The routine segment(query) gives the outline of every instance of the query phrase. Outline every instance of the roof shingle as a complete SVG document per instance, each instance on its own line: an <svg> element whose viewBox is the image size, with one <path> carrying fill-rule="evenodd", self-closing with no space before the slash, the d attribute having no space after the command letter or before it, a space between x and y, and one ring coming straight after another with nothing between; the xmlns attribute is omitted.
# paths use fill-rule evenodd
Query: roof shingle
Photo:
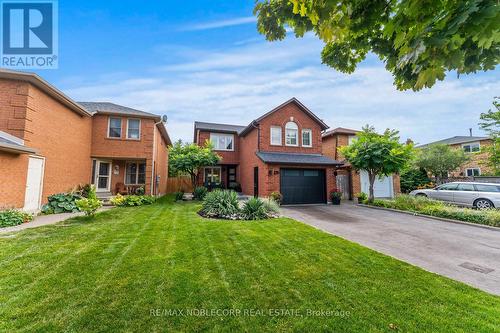
<svg viewBox="0 0 500 333"><path fill-rule="evenodd" d="M91 113L103 113L112 114L127 115L143 117L154 118L160 119L161 117L159 115L139 110L108 102L77 102L85 109Z"/></svg>
<svg viewBox="0 0 500 333"><path fill-rule="evenodd" d="M445 144L450 145L459 144L477 141L486 140L490 138L488 137L472 136L455 136L445 139L436 141L429 143L416 146L418 148L420 148L435 144Z"/></svg>
<svg viewBox="0 0 500 333"><path fill-rule="evenodd" d="M342 165L343 163L329 158L323 155L319 154L312 154L290 153L268 152L256 152L256 154L262 161L266 163L277 164L285 164L308 165Z"/></svg>

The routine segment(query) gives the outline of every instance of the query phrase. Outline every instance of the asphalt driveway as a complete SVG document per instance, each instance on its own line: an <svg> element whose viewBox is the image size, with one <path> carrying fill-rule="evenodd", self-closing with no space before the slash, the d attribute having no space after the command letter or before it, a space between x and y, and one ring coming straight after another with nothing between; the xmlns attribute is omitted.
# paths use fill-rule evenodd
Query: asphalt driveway
<svg viewBox="0 0 500 333"><path fill-rule="evenodd" d="M494 294L500 295L500 231L460 224L445 222L427 218L358 206L351 203L344 203L340 206L324 205L284 207L281 212L287 216L308 224L330 233L334 234L427 270L468 284Z"/></svg>

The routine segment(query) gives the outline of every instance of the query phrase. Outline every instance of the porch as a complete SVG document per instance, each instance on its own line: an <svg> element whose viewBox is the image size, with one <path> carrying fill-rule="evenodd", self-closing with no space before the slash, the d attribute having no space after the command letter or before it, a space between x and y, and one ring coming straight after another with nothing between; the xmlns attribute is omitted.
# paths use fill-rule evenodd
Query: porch
<svg viewBox="0 0 500 333"><path fill-rule="evenodd" d="M94 158L92 161L92 169L91 184L95 185L98 198L108 198L117 194L127 195L134 194L149 194L151 181L147 175L152 173L148 172L148 163L147 159L127 159L105 158Z"/></svg>
<svg viewBox="0 0 500 333"><path fill-rule="evenodd" d="M239 180L239 166L235 164L220 164L215 166L205 167L201 170L202 173L199 178L199 184L204 186L210 189L216 188L233 189L237 192L241 192L241 186Z"/></svg>

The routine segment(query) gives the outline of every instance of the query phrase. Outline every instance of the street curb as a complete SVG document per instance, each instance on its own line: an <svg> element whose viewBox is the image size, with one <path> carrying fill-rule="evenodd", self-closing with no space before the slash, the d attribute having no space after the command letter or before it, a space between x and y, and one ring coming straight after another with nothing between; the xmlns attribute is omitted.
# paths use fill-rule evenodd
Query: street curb
<svg viewBox="0 0 500 333"><path fill-rule="evenodd" d="M395 209L382 207L374 206L363 204L355 204L358 206L374 209L390 211L409 215L422 217L451 223L467 225L482 228L496 231L500 232L500 227L491 226L482 224L479 224L462 221L457 220L438 217L423 214L412 212Z"/></svg>

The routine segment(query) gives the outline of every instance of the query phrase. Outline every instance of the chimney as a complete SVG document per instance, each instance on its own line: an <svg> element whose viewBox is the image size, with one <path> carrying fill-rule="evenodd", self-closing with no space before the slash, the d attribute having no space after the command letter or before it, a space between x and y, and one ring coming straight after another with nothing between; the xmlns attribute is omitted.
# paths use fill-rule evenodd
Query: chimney
<svg viewBox="0 0 500 333"><path fill-rule="evenodd" d="M470 136L471 138L472 136L472 128L469 128Z"/></svg>

